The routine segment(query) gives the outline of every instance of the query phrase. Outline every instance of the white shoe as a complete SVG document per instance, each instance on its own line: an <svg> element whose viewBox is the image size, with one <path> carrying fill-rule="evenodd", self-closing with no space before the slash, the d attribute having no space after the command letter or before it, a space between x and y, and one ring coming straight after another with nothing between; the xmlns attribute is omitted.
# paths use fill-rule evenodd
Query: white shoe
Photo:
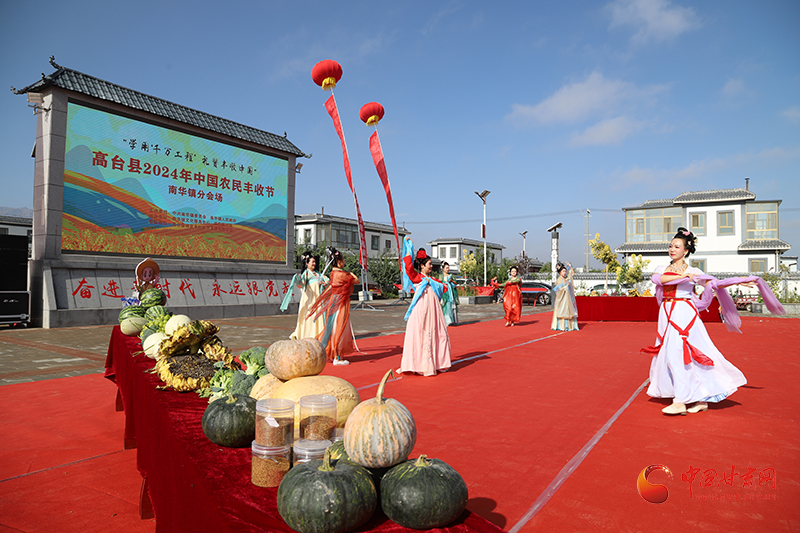
<svg viewBox="0 0 800 533"><path fill-rule="evenodd" d="M347 360L339 359L334 359L333 364L334 365L338 366L341 365L348 365L351 363Z"/></svg>
<svg viewBox="0 0 800 533"><path fill-rule="evenodd" d="M708 410L708 404L705 402L697 402L692 406L687 409L688 414L689 413L697 413Z"/></svg>

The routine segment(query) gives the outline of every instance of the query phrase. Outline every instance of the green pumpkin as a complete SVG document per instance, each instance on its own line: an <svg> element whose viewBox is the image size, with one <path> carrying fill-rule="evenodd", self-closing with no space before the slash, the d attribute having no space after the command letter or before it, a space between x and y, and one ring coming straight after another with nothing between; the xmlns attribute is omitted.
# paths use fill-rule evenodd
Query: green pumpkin
<svg viewBox="0 0 800 533"><path fill-rule="evenodd" d="M343 459L347 460L349 457L344 447L343 440L338 440L329 446L330 456L332 461Z"/></svg>
<svg viewBox="0 0 800 533"><path fill-rule="evenodd" d="M348 462L339 461L333 466L330 459L330 450L326 450L324 459L296 465L282 478L277 494L277 507L280 515L292 529L300 533L343 533L357 528L369 520L377 506L377 493L371 476L364 468Z"/></svg>
<svg viewBox="0 0 800 533"><path fill-rule="evenodd" d="M222 398L209 404L202 417L202 429L207 438L217 445L235 448L250 447L255 437L255 426L256 400L244 394L229 394L227 398Z"/></svg>
<svg viewBox="0 0 800 533"><path fill-rule="evenodd" d="M428 529L446 526L460 516L466 506L468 499L468 489L465 482L458 472L446 463L438 459L428 459L424 454L417 459L399 464L389 470L381 479L380 488L382 509L388 518L401 526L414 529Z"/></svg>

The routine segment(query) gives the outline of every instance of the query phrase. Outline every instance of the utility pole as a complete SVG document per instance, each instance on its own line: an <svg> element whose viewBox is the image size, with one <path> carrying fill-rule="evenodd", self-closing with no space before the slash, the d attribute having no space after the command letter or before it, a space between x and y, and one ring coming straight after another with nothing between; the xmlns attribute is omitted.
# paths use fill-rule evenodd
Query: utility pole
<svg viewBox="0 0 800 533"><path fill-rule="evenodd" d="M591 211L587 207L586 213L582 215L586 218L586 232L585 236L586 240L586 248L585 257L586 255L585 264L585 272L589 272L589 236L590 238L589 229L589 219Z"/></svg>

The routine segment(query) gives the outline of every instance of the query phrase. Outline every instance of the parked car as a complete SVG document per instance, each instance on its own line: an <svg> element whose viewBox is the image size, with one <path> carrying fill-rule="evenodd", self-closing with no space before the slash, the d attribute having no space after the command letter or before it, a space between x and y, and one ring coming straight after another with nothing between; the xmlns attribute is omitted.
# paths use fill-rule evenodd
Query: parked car
<svg viewBox="0 0 800 533"><path fill-rule="evenodd" d="M555 300L555 294L551 286L547 283L535 280L523 280L521 287L523 305L527 303L535 305L549 305Z"/></svg>
<svg viewBox="0 0 800 533"><path fill-rule="evenodd" d="M382 298L383 296L381 287L377 284L369 283L368 286L368 290L372 292L374 298ZM359 300L359 293L363 290L363 284L355 284L353 292L350 299L353 300Z"/></svg>

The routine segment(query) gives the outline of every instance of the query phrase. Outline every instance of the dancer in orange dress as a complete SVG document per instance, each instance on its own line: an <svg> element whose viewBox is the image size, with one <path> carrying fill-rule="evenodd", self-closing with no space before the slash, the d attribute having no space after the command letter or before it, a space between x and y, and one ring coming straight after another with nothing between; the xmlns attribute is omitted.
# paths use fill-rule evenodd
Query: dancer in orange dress
<svg viewBox="0 0 800 533"><path fill-rule="evenodd" d="M345 262L341 252L332 247L328 249L331 262L335 265L331 271L329 284L321 294L309 311L308 316L317 319L324 316L325 320L325 328L316 337L325 347L328 361L332 361L334 365L348 365L349 361L341 358L356 350L353 331L349 317L350 313L350 297L354 289L354 285L359 281L357 276L344 270Z"/></svg>
<svg viewBox="0 0 800 533"><path fill-rule="evenodd" d="M521 287L522 281L518 276L518 270L517 266L512 266L509 271L510 276L505 285L503 300L503 305L505 312L506 327L513 326L520 321L521 316L522 300Z"/></svg>

